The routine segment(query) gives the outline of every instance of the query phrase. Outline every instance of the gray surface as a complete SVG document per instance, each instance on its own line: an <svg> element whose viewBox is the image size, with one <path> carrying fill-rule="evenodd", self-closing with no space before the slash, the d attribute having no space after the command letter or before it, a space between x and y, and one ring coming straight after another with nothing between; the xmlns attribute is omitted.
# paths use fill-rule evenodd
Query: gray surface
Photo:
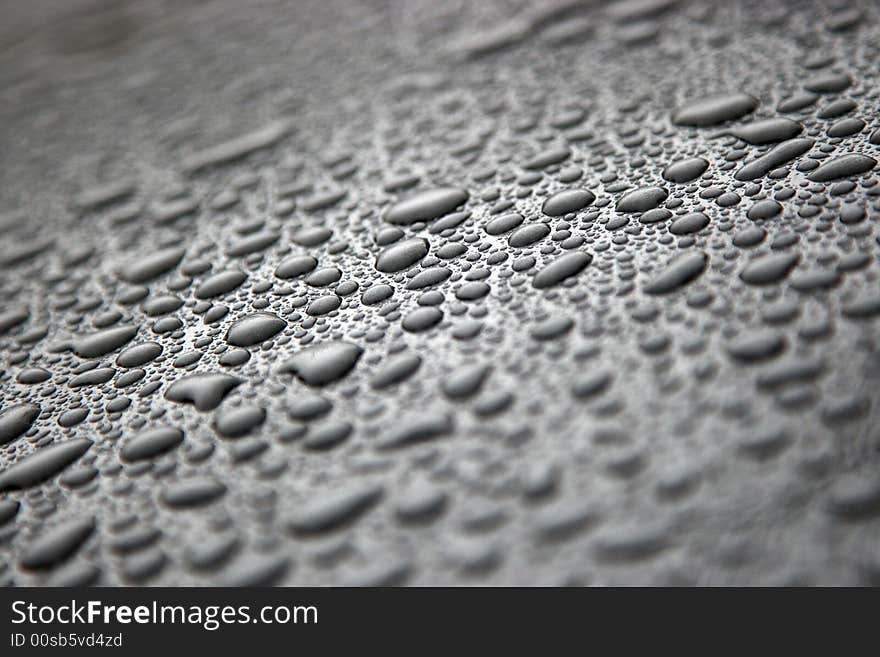
<svg viewBox="0 0 880 657"><path fill-rule="evenodd" d="M251 584L867 584L880 580L880 474L878 470L878 188L872 159L848 171L813 170L846 153L878 158L878 11L873 3L827 9L826 3L698 2L547 3L461 2L7 2L0 37L1 208L0 428L9 441L0 452L0 580L8 583ZM467 191L464 222L439 231L437 221L400 225L400 240L414 240L387 261L415 264L399 272L377 272L377 234L409 214L388 208L418 192L448 186ZM770 124L769 139L806 139L802 153L747 182L737 172L776 144L748 144L729 130L776 116L802 125ZM327 367L307 362L309 346L334 340L350 343L351 370L326 384ZM326 269L326 288L273 275L282 259L309 253ZM709 116L693 104L711 95L750 93L734 120L695 128ZM624 212L617 205L626 192L646 185L664 187L666 213ZM589 189L596 201L569 217L542 214L544 199L564 189ZM518 211L539 241L516 248L488 221ZM561 282L535 274L566 251L590 254L588 266ZM704 176L684 184L663 180L665 166L697 155L709 161ZM184 375L222 373L242 380L221 394L203 385L167 392ZM204 280L226 270L243 270L245 283L205 302ZM163 353L139 367L116 362L123 349L150 341ZM710 224L692 235L670 230L676 216L702 210ZM407 289L412 276L430 267L448 267L449 278L424 289ZM134 327L121 346L83 339L100 327ZM783 114L780 101L817 88L815 102ZM379 283L393 288L389 300L369 306L360 297ZM260 311L285 321L260 319L228 336L233 323ZM843 117L821 118L838 98L856 103ZM332 230L328 240L308 247L302 229ZM167 266L151 269L143 260L161 250ZM774 197L782 211L768 218L756 218ZM187 366L176 359L195 350L202 356Z"/></svg>

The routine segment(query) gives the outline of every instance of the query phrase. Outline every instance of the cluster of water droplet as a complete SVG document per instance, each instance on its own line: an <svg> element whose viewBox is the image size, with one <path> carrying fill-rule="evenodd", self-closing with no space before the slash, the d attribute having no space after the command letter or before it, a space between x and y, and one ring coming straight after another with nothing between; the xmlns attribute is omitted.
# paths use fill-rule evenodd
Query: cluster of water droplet
<svg viewBox="0 0 880 657"><path fill-rule="evenodd" d="M555 583L865 582L880 579L880 479L876 472L878 253L880 130L875 9L794 7L789 18L767 9L667 0L624 0L604 8L567 0L492 20L485 31L459 28L427 74L378 67L389 79L364 116L338 122L329 136L295 115L184 155L177 184L147 190L136 175L88 186L69 199L70 215L40 224L15 208L3 215L0 412L0 579L13 583ZM778 39L786 64L772 80L771 39Z"/></svg>

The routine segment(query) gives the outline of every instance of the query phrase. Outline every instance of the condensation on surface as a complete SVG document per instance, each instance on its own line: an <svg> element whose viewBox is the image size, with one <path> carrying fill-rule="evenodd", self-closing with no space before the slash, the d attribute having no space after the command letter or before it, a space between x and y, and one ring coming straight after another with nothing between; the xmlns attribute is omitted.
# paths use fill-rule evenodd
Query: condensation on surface
<svg viewBox="0 0 880 657"><path fill-rule="evenodd" d="M880 12L873 3L629 0L618 2L224 2L54 2L14 5L0 33L0 580L5 584L553 585L562 584L877 584L880 580L878 281Z"/></svg>

